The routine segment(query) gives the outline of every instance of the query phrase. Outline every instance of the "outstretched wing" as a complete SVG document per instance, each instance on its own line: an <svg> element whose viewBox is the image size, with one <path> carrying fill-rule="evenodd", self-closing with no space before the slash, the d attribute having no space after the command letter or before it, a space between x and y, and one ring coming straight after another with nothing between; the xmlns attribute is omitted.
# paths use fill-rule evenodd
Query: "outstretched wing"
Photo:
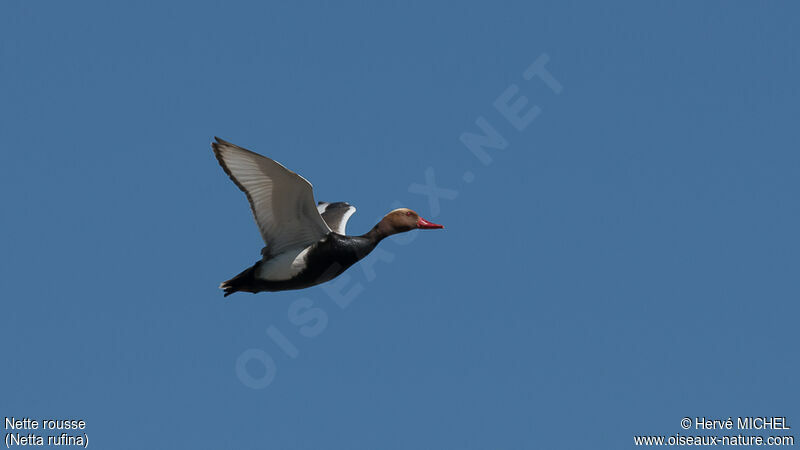
<svg viewBox="0 0 800 450"><path fill-rule="evenodd" d="M332 231L342 235L346 234L346 224L349 219L356 210L356 208L345 202L336 202L332 203L324 202L319 202L317 206L319 213Z"/></svg>
<svg viewBox="0 0 800 450"><path fill-rule="evenodd" d="M315 207L312 186L307 180L276 162L270 159L215 137L217 142L211 144L219 163L232 180L246 195L269 254L276 255L288 249L306 246L321 239L331 231Z"/></svg>

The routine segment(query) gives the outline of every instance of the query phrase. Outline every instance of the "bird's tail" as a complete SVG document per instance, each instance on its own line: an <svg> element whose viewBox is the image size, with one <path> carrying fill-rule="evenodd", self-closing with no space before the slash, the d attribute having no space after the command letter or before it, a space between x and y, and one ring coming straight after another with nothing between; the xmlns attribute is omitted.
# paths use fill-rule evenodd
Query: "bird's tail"
<svg viewBox="0 0 800 450"><path fill-rule="evenodd" d="M224 298L236 292L242 291L245 292L254 292L253 287L255 280L255 270L258 265L255 265L243 271L234 277L220 284L219 288L224 291Z"/></svg>

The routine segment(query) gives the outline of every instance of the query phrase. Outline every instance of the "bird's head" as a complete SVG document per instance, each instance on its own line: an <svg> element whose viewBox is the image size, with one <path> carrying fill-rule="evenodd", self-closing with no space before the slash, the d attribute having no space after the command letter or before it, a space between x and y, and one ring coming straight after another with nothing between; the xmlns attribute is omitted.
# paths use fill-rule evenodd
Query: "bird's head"
<svg viewBox="0 0 800 450"><path fill-rule="evenodd" d="M440 229L445 228L441 225L427 221L414 211L407 208L399 208L388 213L377 226L387 235L410 231L414 229Z"/></svg>

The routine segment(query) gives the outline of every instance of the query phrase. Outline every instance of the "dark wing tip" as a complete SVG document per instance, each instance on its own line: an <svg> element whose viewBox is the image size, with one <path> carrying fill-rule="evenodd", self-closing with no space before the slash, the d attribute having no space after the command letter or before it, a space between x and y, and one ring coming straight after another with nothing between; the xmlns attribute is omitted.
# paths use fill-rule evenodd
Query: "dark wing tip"
<svg viewBox="0 0 800 450"><path fill-rule="evenodd" d="M211 144L212 148L216 151L219 151L220 148L225 147L237 148L238 146L235 145L218 137L215 136L214 138L216 142L212 142Z"/></svg>
<svg viewBox="0 0 800 450"><path fill-rule="evenodd" d="M329 204L332 209L339 208L348 208L353 206L346 202L334 202Z"/></svg>
<svg viewBox="0 0 800 450"><path fill-rule="evenodd" d="M330 202L318 201L317 206L325 205L324 213L325 212L333 211L339 209L345 209L353 206L346 202Z"/></svg>
<svg viewBox="0 0 800 450"><path fill-rule="evenodd" d="M222 155L222 150L223 146L233 145L222 140L217 138L222 144L214 142L211 144L216 160L223 170L233 182L241 191L245 193L252 207L253 203L249 193L243 185L238 181L233 173L229 168L225 160Z"/></svg>
<svg viewBox="0 0 800 450"><path fill-rule="evenodd" d="M229 148L233 150L237 150L251 154L261 158L269 159L264 156L242 147L215 136L214 139L217 141L211 143L212 148L218 151L222 148Z"/></svg>
<svg viewBox="0 0 800 450"><path fill-rule="evenodd" d="M222 156L222 146L214 141L211 145L213 151L216 159L228 175L231 175L224 160Z"/></svg>

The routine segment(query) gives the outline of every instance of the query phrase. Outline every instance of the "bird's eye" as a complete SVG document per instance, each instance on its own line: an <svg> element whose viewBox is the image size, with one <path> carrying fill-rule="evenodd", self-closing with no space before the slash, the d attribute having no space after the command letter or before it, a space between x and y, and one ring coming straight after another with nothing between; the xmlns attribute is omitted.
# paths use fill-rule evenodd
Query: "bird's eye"
<svg viewBox="0 0 800 450"><path fill-rule="evenodd" d="M406 213L407 216L411 216L412 213L409 211L407 212Z"/></svg>

